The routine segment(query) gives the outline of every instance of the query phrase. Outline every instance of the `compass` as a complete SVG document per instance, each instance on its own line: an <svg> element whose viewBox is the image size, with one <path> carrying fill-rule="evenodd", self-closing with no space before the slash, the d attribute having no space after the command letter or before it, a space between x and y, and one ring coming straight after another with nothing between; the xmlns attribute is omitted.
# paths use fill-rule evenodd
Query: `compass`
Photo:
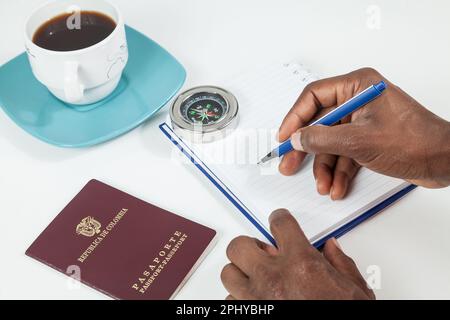
<svg viewBox="0 0 450 320"><path fill-rule="evenodd" d="M190 89L184 92L177 97L171 107L170 113L173 129L182 136L192 138L196 141L207 142L215 140L225 136L236 124L238 111L238 103L235 97L228 91L219 87L209 86L203 86Z"/></svg>

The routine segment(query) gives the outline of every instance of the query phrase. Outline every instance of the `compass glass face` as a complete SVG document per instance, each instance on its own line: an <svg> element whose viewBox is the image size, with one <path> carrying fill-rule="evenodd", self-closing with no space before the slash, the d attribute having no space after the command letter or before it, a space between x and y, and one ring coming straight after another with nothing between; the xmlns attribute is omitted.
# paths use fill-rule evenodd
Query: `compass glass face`
<svg viewBox="0 0 450 320"><path fill-rule="evenodd" d="M228 105L225 99L221 95L213 93L198 93L186 99L181 106L181 113L184 119L189 123L197 124L208 125L214 124L219 122L223 119L226 114L228 110Z"/></svg>

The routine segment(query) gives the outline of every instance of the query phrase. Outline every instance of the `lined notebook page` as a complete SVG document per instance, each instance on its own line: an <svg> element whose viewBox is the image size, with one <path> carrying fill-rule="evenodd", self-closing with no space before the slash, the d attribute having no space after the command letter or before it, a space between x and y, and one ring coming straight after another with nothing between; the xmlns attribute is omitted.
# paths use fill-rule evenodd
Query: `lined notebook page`
<svg viewBox="0 0 450 320"><path fill-rule="evenodd" d="M257 165L258 160L278 144L274 138L283 118L294 103L305 86L314 79L313 75L298 64L285 64L274 66L239 76L221 85L235 94L239 102L239 123L237 128L225 138L216 142L198 144L183 140L251 212L256 219L269 230L267 219L271 212L278 208L288 208L297 219L311 242L318 240L402 189L408 185L404 181L383 176L366 169L361 170L352 185L350 194L343 200L332 202L328 196L318 196L312 170L312 157L308 156L301 170L294 176L287 177L277 173L278 160L273 160L269 167Z"/></svg>

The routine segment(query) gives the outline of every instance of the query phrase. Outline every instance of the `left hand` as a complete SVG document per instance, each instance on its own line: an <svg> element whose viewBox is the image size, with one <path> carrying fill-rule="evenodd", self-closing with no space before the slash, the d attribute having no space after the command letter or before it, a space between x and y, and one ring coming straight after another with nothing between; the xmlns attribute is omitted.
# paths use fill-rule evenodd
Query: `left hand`
<svg viewBox="0 0 450 320"><path fill-rule="evenodd" d="M256 239L243 236L234 239L227 248L227 255L231 263L225 266L221 275L222 281L229 294L228 299L352 299L374 299L375 295L368 287L352 259L345 255L338 245L335 239L327 241L322 254L311 245L293 216L286 209L279 209L272 213L270 220L272 233L277 243L278 248L263 243Z"/></svg>

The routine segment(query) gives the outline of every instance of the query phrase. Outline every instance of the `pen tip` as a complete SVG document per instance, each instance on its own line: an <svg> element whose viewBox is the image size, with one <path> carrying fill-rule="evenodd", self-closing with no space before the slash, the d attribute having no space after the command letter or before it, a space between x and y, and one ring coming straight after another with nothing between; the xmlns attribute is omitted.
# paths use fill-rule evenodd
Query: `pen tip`
<svg viewBox="0 0 450 320"><path fill-rule="evenodd" d="M274 157L273 156L272 152L271 151L269 154L268 154L257 163L259 165L265 163Z"/></svg>

